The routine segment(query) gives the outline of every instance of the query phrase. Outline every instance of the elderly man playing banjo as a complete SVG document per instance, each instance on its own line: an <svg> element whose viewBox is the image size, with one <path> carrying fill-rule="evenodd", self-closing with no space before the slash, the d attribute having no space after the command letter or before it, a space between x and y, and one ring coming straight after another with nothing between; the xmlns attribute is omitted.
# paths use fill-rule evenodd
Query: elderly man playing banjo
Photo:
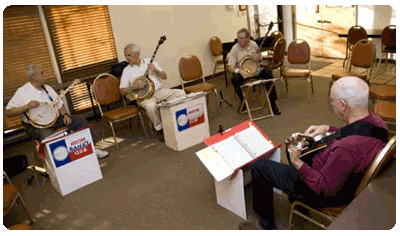
<svg viewBox="0 0 400 236"><path fill-rule="evenodd" d="M22 123L24 127L24 131L30 136L38 140L42 140L52 134L55 129L63 126L67 126L69 130L76 130L89 125L89 123L84 117L73 115L69 115L63 104L63 103L59 96L51 86L45 84L45 73L41 68L34 64L30 64L26 69L26 74L28 78L28 82L18 89L7 105L4 113L7 117L21 115L22 117ZM50 114L49 125L42 125L35 124L35 118L30 117L31 112L45 104L50 104L54 102L54 107L46 106L47 111L42 111L40 115L42 117L46 117L46 114ZM107 156L108 152L96 148L95 151L99 159ZM93 142L96 143L99 139L98 135L93 135Z"/></svg>
<svg viewBox="0 0 400 236"><path fill-rule="evenodd" d="M256 61L261 61L262 59L259 46L254 41L250 40L250 32L245 28L241 28L237 33L237 38L238 42L233 46L229 54L229 58L228 65L230 70L233 74L232 79L232 83L239 98L242 103L244 96L240 87L245 83L246 79L250 77L249 73L244 70L240 68L240 63L245 56L250 56ZM275 115L280 115L281 113L276 104L277 95L276 92L275 87L273 87L269 95L270 100L273 111ZM263 68L260 73L253 77L260 79L269 79L273 78L271 71L267 71ZM267 90L269 89L272 83L266 83L265 85ZM242 108L245 109L245 106Z"/></svg>
<svg viewBox="0 0 400 236"><path fill-rule="evenodd" d="M135 79L142 77L148 72L148 77L154 85L153 89L154 89L152 96L141 101L138 99L138 105L144 108L149 118L153 124L154 128L157 132L160 139L163 139L162 130L162 126L160 114L157 104L159 102L169 100L178 97L186 95L185 91L180 89L175 89L163 88L160 79L167 80L167 75L156 62L150 63L152 60L149 58L143 59L141 56L141 50L139 46L133 43L130 43L124 49L124 53L129 65L124 68L120 83L121 94L132 101L135 98L128 96L135 90L145 85L140 83L134 83Z"/></svg>

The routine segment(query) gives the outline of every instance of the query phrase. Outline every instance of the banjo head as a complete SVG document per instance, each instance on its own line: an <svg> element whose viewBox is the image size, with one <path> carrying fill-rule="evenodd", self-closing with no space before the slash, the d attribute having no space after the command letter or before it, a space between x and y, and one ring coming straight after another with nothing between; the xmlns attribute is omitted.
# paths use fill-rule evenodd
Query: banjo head
<svg viewBox="0 0 400 236"><path fill-rule="evenodd" d="M145 99L149 98L153 95L155 87L153 81L145 76L142 76L135 78L132 84L133 88L134 87L138 86L139 88L134 90L130 95L129 93L128 99L133 100L137 100L141 101Z"/></svg>
<svg viewBox="0 0 400 236"><path fill-rule="evenodd" d="M249 75L249 77L251 77L255 76L259 74L260 66L258 61L257 61L252 57L250 56L246 56L241 60L240 65L240 69L246 71Z"/></svg>
<svg viewBox="0 0 400 236"><path fill-rule="evenodd" d="M52 108L49 104L45 103L41 103L38 107L30 109L28 115L30 124L35 127L38 128L47 128L53 126L57 120L58 114L55 109Z"/></svg>

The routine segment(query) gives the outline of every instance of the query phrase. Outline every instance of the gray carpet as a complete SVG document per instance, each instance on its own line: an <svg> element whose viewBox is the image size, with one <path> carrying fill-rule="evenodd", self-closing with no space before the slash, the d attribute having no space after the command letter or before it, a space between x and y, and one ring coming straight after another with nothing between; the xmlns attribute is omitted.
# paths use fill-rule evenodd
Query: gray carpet
<svg viewBox="0 0 400 236"><path fill-rule="evenodd" d="M126 139L120 145L121 151L117 153L113 145L108 149L110 156L99 161L102 167L103 179L78 190L63 197L54 190L49 181L45 181L42 187L37 180L31 185L27 185L22 181L30 175L27 171L11 179L20 187L29 209L35 217L36 221L32 228L39 229L112 229L147 230L154 229L171 230L184 229L189 230L210 229L228 230L237 228L242 219L216 203L214 181L211 175L198 159L195 152L207 146L202 143L179 152L174 151L155 138L146 139L142 130L135 125L129 131L128 124L123 122L116 126L117 135ZM255 122L274 142L280 144L294 132L301 132L313 124L324 124L343 125L330 110L327 104L327 95L329 80L317 77L313 79L315 95L312 103L307 103L307 93L305 81L291 79L287 96L278 82L277 88L282 115ZM223 76L210 81L222 89L225 98L235 105L231 108L222 103L221 115L217 114L214 97L209 98L209 118L211 135L217 133L220 124L226 129L248 119L247 115L240 115L235 112L238 106L237 97L235 98L232 85L225 87ZM285 195L276 195L276 223L280 229L287 229L287 223L289 204ZM256 218L251 209L251 189L246 190L249 218ZM105 136L110 135L109 125L103 121L99 122L91 121L95 125L99 125L103 131ZM257 89L252 96L255 106L260 98ZM281 149L283 163L287 159ZM267 113L266 109L254 115ZM17 219L15 214L12 219Z"/></svg>

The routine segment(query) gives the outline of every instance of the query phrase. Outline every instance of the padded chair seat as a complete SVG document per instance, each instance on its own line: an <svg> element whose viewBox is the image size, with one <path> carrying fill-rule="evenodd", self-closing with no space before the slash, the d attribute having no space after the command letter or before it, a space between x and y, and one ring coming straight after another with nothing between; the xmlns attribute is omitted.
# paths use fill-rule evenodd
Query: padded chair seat
<svg viewBox="0 0 400 236"><path fill-rule="evenodd" d="M11 230L31 230L31 229L28 224L21 223L21 224L12 225L12 226L7 229Z"/></svg>
<svg viewBox="0 0 400 236"><path fill-rule="evenodd" d="M272 57L268 59L263 59L260 63L260 67L269 69L271 70L279 68L281 65L282 67L282 63L279 62L274 64L273 63Z"/></svg>
<svg viewBox="0 0 400 236"><path fill-rule="evenodd" d="M15 185L7 184L8 185L3 185L3 213L5 213L8 209L11 204L17 195L18 193L17 187L16 189Z"/></svg>
<svg viewBox="0 0 400 236"><path fill-rule="evenodd" d="M310 70L306 69L288 69L290 70L285 70L283 73L283 77L286 78L308 78L310 76L311 72Z"/></svg>
<svg viewBox="0 0 400 236"><path fill-rule="evenodd" d="M370 86L369 91L371 97L382 100L395 100L396 98L396 86L378 84L374 84Z"/></svg>
<svg viewBox="0 0 400 236"><path fill-rule="evenodd" d="M110 111L105 112L104 114L104 118L105 118L112 121L120 119L127 116L136 114L138 111L138 110L135 106L127 105L129 106L117 108Z"/></svg>
<svg viewBox="0 0 400 236"><path fill-rule="evenodd" d="M206 92L213 91L214 87L214 85L209 83L205 83L203 84L195 85L186 87L184 88L186 93L194 92L198 92L202 91Z"/></svg>
<svg viewBox="0 0 400 236"><path fill-rule="evenodd" d="M361 79L366 80L367 80L367 75L365 74L352 73L347 71L343 71L341 72L337 72L334 74L332 74L331 78L334 82L335 81L343 77L348 76L355 76Z"/></svg>
<svg viewBox="0 0 400 236"><path fill-rule="evenodd" d="M378 115L385 121L396 122L396 104L395 102L380 100L375 103L375 107L374 112Z"/></svg>

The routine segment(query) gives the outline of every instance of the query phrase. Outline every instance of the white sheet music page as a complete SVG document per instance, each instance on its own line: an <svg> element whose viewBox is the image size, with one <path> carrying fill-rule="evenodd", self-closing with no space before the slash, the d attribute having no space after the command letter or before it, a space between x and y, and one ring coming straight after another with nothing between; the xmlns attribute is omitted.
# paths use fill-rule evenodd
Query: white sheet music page
<svg viewBox="0 0 400 236"><path fill-rule="evenodd" d="M232 136L218 143L216 143L212 145L223 158L228 162L232 169L235 169L249 162L253 159L252 155L236 140L234 136Z"/></svg>
<svg viewBox="0 0 400 236"><path fill-rule="evenodd" d="M231 175L234 171L221 155L217 152L213 146L210 146L197 152L196 153L197 156L212 175L216 181L220 181Z"/></svg>
<svg viewBox="0 0 400 236"><path fill-rule="evenodd" d="M255 158L267 152L273 148L274 148L274 146L271 141L267 140L259 131L256 127L252 126L250 126L250 127L242 131L235 134L236 138L243 144L241 145L247 146L250 151L256 155L252 158Z"/></svg>

